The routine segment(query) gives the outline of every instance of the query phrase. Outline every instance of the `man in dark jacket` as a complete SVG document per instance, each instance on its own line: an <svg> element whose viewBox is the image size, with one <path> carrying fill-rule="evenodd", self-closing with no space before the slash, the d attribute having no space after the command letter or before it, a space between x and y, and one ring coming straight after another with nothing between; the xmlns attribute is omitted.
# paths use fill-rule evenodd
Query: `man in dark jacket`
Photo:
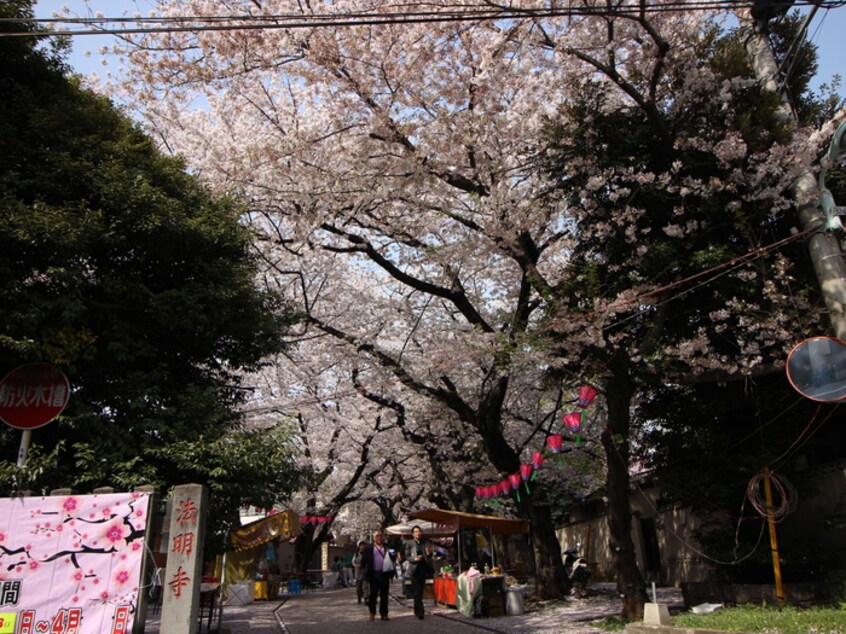
<svg viewBox="0 0 846 634"><path fill-rule="evenodd" d="M364 574L370 586L370 591L368 604L371 620L375 620L377 595L379 598L379 612L382 620L388 621L388 596L390 580L396 575L396 553L388 548L384 541L384 536L381 530L377 530L373 536L373 543L364 550L361 563Z"/></svg>
<svg viewBox="0 0 846 634"><path fill-rule="evenodd" d="M408 575L411 579L414 604L414 613L421 621L424 617L423 592L426 579L430 574L432 567L431 559L432 555L432 548L430 544L424 545L422 541L422 529L415 525L412 529L412 540L405 544L405 557L409 564Z"/></svg>

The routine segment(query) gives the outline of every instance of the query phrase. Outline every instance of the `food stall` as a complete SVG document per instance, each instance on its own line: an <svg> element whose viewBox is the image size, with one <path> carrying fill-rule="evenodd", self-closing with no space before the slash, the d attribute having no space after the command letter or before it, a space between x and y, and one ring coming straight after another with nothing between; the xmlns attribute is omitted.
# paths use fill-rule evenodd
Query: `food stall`
<svg viewBox="0 0 846 634"><path fill-rule="evenodd" d="M299 535L301 531L299 518L293 511L285 510L245 525L230 533L230 550L224 554L222 581L225 585L230 602L236 604L248 603L255 599L273 599L279 591L278 580L269 575L257 572L261 565L273 556L271 544L276 540L289 540Z"/></svg>
<svg viewBox="0 0 846 634"><path fill-rule="evenodd" d="M442 574L436 574L434 581L434 596L436 601L457 607L464 615L471 616L474 611L474 603L480 596L484 597L491 609L491 616L505 614L505 575L492 573L499 572L496 563L496 554L492 542L493 536L529 533L529 525L527 521L438 509L428 509L409 514L412 520L421 520L452 529L452 534L456 535L456 569L441 568ZM482 566L471 568L471 564L480 564L481 556L490 556L489 573L484 575ZM487 533L487 539L481 533Z"/></svg>

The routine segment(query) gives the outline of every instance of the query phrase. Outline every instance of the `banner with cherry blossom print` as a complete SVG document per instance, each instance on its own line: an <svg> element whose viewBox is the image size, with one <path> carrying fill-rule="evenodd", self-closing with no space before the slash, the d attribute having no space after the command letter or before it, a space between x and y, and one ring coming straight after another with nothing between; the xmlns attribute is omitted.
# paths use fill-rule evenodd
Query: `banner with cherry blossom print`
<svg viewBox="0 0 846 634"><path fill-rule="evenodd" d="M131 631L138 601L149 500L148 493L111 493L98 495L79 495L40 497L0 498L0 634L124 634Z"/></svg>

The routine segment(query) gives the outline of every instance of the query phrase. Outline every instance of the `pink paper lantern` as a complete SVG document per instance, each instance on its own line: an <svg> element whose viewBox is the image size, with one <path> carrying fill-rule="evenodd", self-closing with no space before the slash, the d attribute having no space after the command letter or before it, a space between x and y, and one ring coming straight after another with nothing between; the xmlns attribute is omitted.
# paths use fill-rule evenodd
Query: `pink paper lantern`
<svg viewBox="0 0 846 634"><path fill-rule="evenodd" d="M532 464L520 464L520 476L523 482L528 481L532 474L534 468Z"/></svg>
<svg viewBox="0 0 846 634"><path fill-rule="evenodd" d="M535 471L540 470L541 467L544 461L544 457L542 453L538 451L532 453L531 464Z"/></svg>
<svg viewBox="0 0 846 634"><path fill-rule="evenodd" d="M506 480L501 481L499 485L500 487L500 491L501 495L505 495L506 496L510 493L511 487L509 479L504 479Z"/></svg>
<svg viewBox="0 0 846 634"><path fill-rule="evenodd" d="M584 408L588 407L597 395L597 390L589 386L581 386L579 390L577 402L577 406Z"/></svg>
<svg viewBox="0 0 846 634"><path fill-rule="evenodd" d="M563 418L564 422L571 432L576 434L580 433L581 429L581 412L571 412L573 413L566 414Z"/></svg>
<svg viewBox="0 0 846 634"><path fill-rule="evenodd" d="M543 463L543 454L539 451L533 451L532 454L532 466L536 472L537 471L540 470L541 466Z"/></svg>
<svg viewBox="0 0 846 634"><path fill-rule="evenodd" d="M561 434L554 434L546 437L546 441L548 446L552 453L556 454L560 452L562 444L563 439Z"/></svg>

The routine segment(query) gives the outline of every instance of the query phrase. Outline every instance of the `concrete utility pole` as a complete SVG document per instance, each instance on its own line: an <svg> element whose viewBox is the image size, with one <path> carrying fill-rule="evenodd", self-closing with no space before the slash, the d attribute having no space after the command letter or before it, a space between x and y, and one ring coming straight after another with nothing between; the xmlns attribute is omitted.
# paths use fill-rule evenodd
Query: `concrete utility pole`
<svg viewBox="0 0 846 634"><path fill-rule="evenodd" d="M810 230L809 249L811 259L830 318L835 336L846 341L846 265L838 238L827 225L827 220L820 203L821 192L810 164L807 160L802 173L792 186L793 197L799 207L799 218L802 230ZM767 36L760 28L751 28L751 34L747 42L747 49L752 59L755 75L765 88L780 94L782 104L778 113L780 120L793 126L798 125L788 99L778 86L778 67Z"/></svg>

